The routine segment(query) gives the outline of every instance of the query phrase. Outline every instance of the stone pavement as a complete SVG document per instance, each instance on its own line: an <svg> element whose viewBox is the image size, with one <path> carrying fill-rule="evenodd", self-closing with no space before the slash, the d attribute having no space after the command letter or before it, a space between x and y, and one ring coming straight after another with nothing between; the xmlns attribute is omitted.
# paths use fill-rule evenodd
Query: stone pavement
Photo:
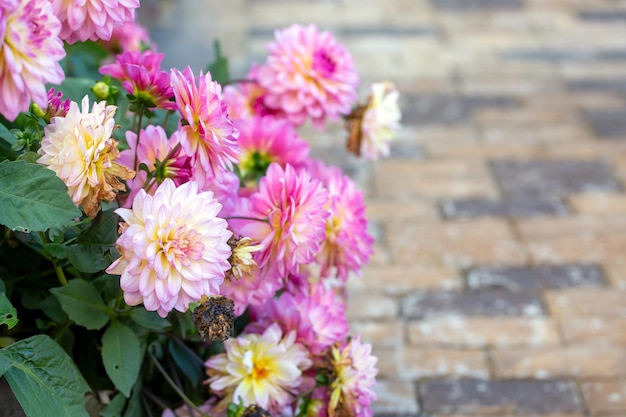
<svg viewBox="0 0 626 417"><path fill-rule="evenodd" d="M350 281L349 314L353 329L373 344L379 363L377 415L430 416L509 416L626 417L626 117L626 0L231 0L224 2L193 0L161 0L161 5L144 0L143 20L150 23L170 66L190 62L198 69L211 59L212 38L218 36L238 76L243 75L252 59L263 60L263 45L272 38L272 30L297 22L313 22L334 32L353 54L364 82L392 79L403 93L404 127L389 159L373 163L359 162L345 154L341 129L316 137L316 152L343 166L360 182L367 196L368 212L377 252L361 278Z"/></svg>

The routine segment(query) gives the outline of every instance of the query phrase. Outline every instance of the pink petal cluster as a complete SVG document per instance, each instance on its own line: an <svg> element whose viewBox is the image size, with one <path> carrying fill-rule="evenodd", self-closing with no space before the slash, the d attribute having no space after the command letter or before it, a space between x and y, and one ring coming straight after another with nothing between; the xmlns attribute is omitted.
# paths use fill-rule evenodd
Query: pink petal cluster
<svg viewBox="0 0 626 417"><path fill-rule="evenodd" d="M329 192L329 199L326 207L330 214L326 221L326 237L319 252L316 257L316 261L321 267L321 277L337 276L346 282L350 272L359 274L362 267L373 253L373 237L368 234L367 230L368 224L365 214L365 205L362 192L358 190L354 183L349 177L345 176L339 168L325 166L323 162L312 160L309 167L314 177L320 179Z"/></svg>
<svg viewBox="0 0 626 417"><path fill-rule="evenodd" d="M219 177L223 171L232 167L232 163L236 163L239 151L237 140L239 134L228 115L227 108L221 97L221 86L216 82L212 81L210 73L204 75L200 74L198 84L190 67L186 67L183 71L171 70L171 81L178 110L181 115L181 122L179 128L181 135L181 144L186 154L192 157L193 164L196 168L195 178L202 187L208 175Z"/></svg>
<svg viewBox="0 0 626 417"><path fill-rule="evenodd" d="M249 306L262 306L269 300L281 289L283 284L280 276L276 275L265 276L258 268L249 274L247 274L238 279L225 280L221 287L221 294L233 300L235 305L234 309L235 315L241 315Z"/></svg>
<svg viewBox="0 0 626 417"><path fill-rule="evenodd" d="M264 104L264 101L267 90L260 85L257 80L258 76L258 64L253 64L245 80L237 84L225 86L224 91L223 98L228 107L232 119L256 116L265 116L269 115L283 118L285 114L279 109L271 109Z"/></svg>
<svg viewBox="0 0 626 417"><path fill-rule="evenodd" d="M250 196L248 209L245 216L260 220L238 221L230 221L238 235L249 237L263 246L262 250L255 253L255 261L265 274L284 277L289 273L298 273L299 265L312 262L325 237L326 230L325 220L329 214L324 208L328 194L319 181L312 178L307 171L298 172L288 163L284 169L278 164L273 162L269 167L266 176L259 181L259 190Z"/></svg>
<svg viewBox="0 0 626 417"><path fill-rule="evenodd" d="M41 109L47 106L46 83L59 84L64 80L64 74L59 62L65 55L62 42L59 38L61 24L53 12L49 0L5 0L0 2L0 114L10 120L14 120L20 112L28 110L32 99Z"/></svg>
<svg viewBox="0 0 626 417"><path fill-rule="evenodd" d="M169 74L165 71L160 70L160 65L164 55L161 53L156 53L149 50L142 52L134 50L117 55L115 63L102 66L99 71L104 75L108 75L121 81L123 86L127 92L133 96L132 100L139 100L149 108L158 107L167 110L176 110L176 103L169 100L173 98L173 92L170 82Z"/></svg>
<svg viewBox="0 0 626 417"><path fill-rule="evenodd" d="M266 63L258 69L258 82L267 92L264 98L264 103L268 108L281 110L292 124L298 126L304 123L307 117L311 118L314 126L319 129L323 128L325 117L336 120L340 114L348 114L357 98L356 90L359 80L352 58L343 45L339 44L330 32L319 32L315 25L302 26L295 24L283 30L275 31L276 40L267 46L269 53Z"/></svg>
<svg viewBox="0 0 626 417"><path fill-rule="evenodd" d="M138 169L135 178L126 182L130 192L126 199L125 207L129 207L139 190L143 188L149 194L154 194L157 186L167 178L172 179L176 187L189 181L192 175L192 168L189 157L184 154L178 144L178 135L176 131L168 141L166 131L160 126L149 125L140 131L140 143L137 145L137 134L129 130L125 133L129 149L122 151L118 162L131 169L135 169L135 155L138 162L145 164L150 171L156 171L156 178L146 185L147 173L143 170ZM157 172L157 163L163 163L161 170Z"/></svg>
<svg viewBox="0 0 626 417"><path fill-rule="evenodd" d="M60 38L71 44L79 41L96 40L100 39L107 40L111 38L114 27L123 25L124 23L134 21L135 17L135 10L140 4L139 0L51 0L54 12L61 22L62 26Z"/></svg>
<svg viewBox="0 0 626 417"><path fill-rule="evenodd" d="M285 291L277 298L273 298L264 305L252 308L250 312L253 321L247 326L246 331L259 333L273 323L277 323L285 333L295 331L297 336L296 341L306 346L313 355L320 355L333 344L346 338L348 334L348 323L344 304L333 290L325 287L321 282L312 286L308 293L302 292L294 294Z"/></svg>
<svg viewBox="0 0 626 417"><path fill-rule="evenodd" d="M342 344L331 348L330 359L332 370L335 375L335 380L331 382L331 391L328 412L329 416L342 415L352 415L356 417L372 417L371 403L377 398L373 388L376 382L375 378L378 371L376 367L377 358L371 355L371 345L361 343L359 335ZM342 412L337 407L346 407L349 409Z"/></svg>
<svg viewBox="0 0 626 417"><path fill-rule="evenodd" d="M135 21L129 21L121 26L115 26L113 30L109 41L102 41L102 44L113 53L119 53L129 51L140 51L149 46L151 42L148 32L144 27Z"/></svg>
<svg viewBox="0 0 626 417"><path fill-rule="evenodd" d="M300 137L293 126L285 120L267 116L241 119L236 119L234 123L240 134L238 141L241 152L238 157L239 161L239 170L245 181L248 177L253 180L265 174L266 170L270 163L275 162L284 167L287 164L297 167L303 164L309 154L309 144Z"/></svg>
<svg viewBox="0 0 626 417"><path fill-rule="evenodd" d="M184 313L190 302L199 300L202 296L218 294L226 270L231 269L228 260L232 251L227 243L232 234L227 228L226 221L216 216L222 207L213 197L212 192L199 192L197 183L193 181L185 183L177 188L172 180L168 178L158 187L153 196L140 189L133 201L132 209L120 208L115 211L124 221L120 226L122 232L116 243L117 249L122 256L107 269L108 274L121 274L120 284L127 305L136 305L143 303L147 310L155 311L164 318L173 308Z"/></svg>

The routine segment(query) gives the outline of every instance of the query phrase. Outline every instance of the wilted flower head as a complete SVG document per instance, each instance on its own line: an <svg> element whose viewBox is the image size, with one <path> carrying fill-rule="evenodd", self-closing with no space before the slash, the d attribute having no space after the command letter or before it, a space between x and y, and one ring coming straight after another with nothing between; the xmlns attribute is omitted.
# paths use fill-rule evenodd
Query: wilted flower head
<svg viewBox="0 0 626 417"><path fill-rule="evenodd" d="M358 191L352 179L344 175L338 167L326 167L322 161L311 160L309 168L313 176L320 179L329 192L329 196L326 208L330 214L326 221L326 235L321 248L316 257L316 261L321 267L320 274L324 277L328 277L334 274L343 280L347 280L350 272L360 273L361 268L369 259L373 252L373 245L374 239L367 232L368 223L365 214L365 205L362 192Z"/></svg>
<svg viewBox="0 0 626 417"><path fill-rule="evenodd" d="M327 359L330 369L331 383L330 388L331 392L328 408L328 417L341 416L368 417L372 416L371 404L376 398L373 388L376 382L375 378L378 371L376 367L377 358L371 355L371 345L361 343L359 335L345 343L338 343L330 349Z"/></svg>
<svg viewBox="0 0 626 417"><path fill-rule="evenodd" d="M221 207L210 192L199 192L196 181L188 182L177 188L172 180L166 179L158 188L153 197L142 190L135 196L131 209L120 208L116 210L125 222L120 225L121 235L115 243L121 255L106 271L112 274L121 274L120 284L127 304L137 305L143 302L146 310L155 311L164 318L172 308L185 313L190 302L200 300L202 296L218 294L225 273L230 267L227 261L231 253L227 242L232 233L228 231L226 221L216 216Z"/></svg>
<svg viewBox="0 0 626 417"><path fill-rule="evenodd" d="M71 102L70 108L65 117L53 117L50 124L45 127L39 154L42 155L37 162L54 171L66 184L73 202L77 205L81 205L86 215L94 218L102 201L112 201L119 191L125 190L125 186L119 181L118 177L125 180L133 179L134 171L128 169L116 161L120 154L117 148L117 141L111 138L115 124L114 117L116 106L107 106L105 102L95 103L89 112L89 98L85 96L82 102L82 111L75 102Z"/></svg>
<svg viewBox="0 0 626 417"><path fill-rule="evenodd" d="M219 295L210 297L202 296L201 302L193 311L192 317L195 324L203 341L225 340L232 336L234 327L234 304L232 300L226 297Z"/></svg>
<svg viewBox="0 0 626 417"><path fill-rule="evenodd" d="M224 396L224 402L241 400L244 406L255 404L274 413L292 401L301 387L303 371L311 367L312 363L304 347L295 342L295 333L290 333L283 338L283 333L277 325L272 325L261 334L244 334L224 342L225 353L213 356L205 364L210 377L207 382L212 391Z"/></svg>
<svg viewBox="0 0 626 417"><path fill-rule="evenodd" d="M349 133L348 150L358 156L362 155L366 158L374 160L389 154L389 144L395 137L400 125L401 113L398 104L399 93L390 82L371 84L371 94L366 105L355 108L351 114L346 117L346 122Z"/></svg>
<svg viewBox="0 0 626 417"><path fill-rule="evenodd" d="M100 39L107 40L111 38L114 27L135 20L135 10L140 4L139 0L52 0L54 12L62 23L61 38L70 44L79 41L96 40Z"/></svg>
<svg viewBox="0 0 626 417"><path fill-rule="evenodd" d="M62 41L58 38L61 27L59 20L54 16L49 0L12 0L0 2L0 114L13 121L20 112L28 110L32 99L42 110L47 104L46 83L59 84L65 78L59 62L65 55Z"/></svg>
<svg viewBox="0 0 626 417"><path fill-rule="evenodd" d="M253 320L245 331L260 333L268 326L274 323L278 324L285 334L294 330L297 336L296 341L307 347L313 355L321 354L334 343L345 339L348 333L348 325L344 303L332 289L326 287L321 282L314 285L306 292L301 291L294 294L285 291L278 297L272 299L263 305L250 308L250 313Z"/></svg>
<svg viewBox="0 0 626 417"><path fill-rule="evenodd" d="M247 236L262 244L263 249L255 254L255 260L266 275L274 274L284 278L289 272L298 273L299 265L312 262L325 236L325 220L329 214L324 208L328 194L319 181L313 178L305 171L298 172L288 163L284 169L275 162L269 166L266 176L259 181L259 190L250 196L247 217L260 220L236 221L231 220L231 224L240 235Z"/></svg>
<svg viewBox="0 0 626 417"><path fill-rule="evenodd" d="M160 126L149 125L140 131L140 143L137 145L137 133L128 130L125 137L130 148L120 153L119 162L131 170L136 162L145 164L148 170L154 173L153 180L146 184L148 174L142 169L137 169L137 175L130 181L126 181L130 191L130 195L126 197L125 207L129 207L139 190L144 188L148 194L154 194L157 186L167 178L172 179L177 186L189 181L192 175L192 169L190 158L184 154L178 144L178 135L176 131L168 141L166 131ZM137 157L135 162L135 152Z"/></svg>
<svg viewBox="0 0 626 417"><path fill-rule="evenodd" d="M252 254L262 249L261 245L253 245L253 240L247 237L243 237L238 239L232 238L228 242L232 250L232 254L229 260L231 267L227 274L227 278L237 280L241 279L244 275L248 275L258 268L258 266L254 260Z"/></svg>
<svg viewBox="0 0 626 417"><path fill-rule="evenodd" d="M300 137L293 126L285 120L275 118L270 116L240 119L235 120L235 125L240 133L238 141L241 152L239 156L239 170L245 183L250 182L255 186L258 180L266 174L266 170L273 161L284 167L287 163L297 168L307 158L309 151L309 144Z"/></svg>
<svg viewBox="0 0 626 417"><path fill-rule="evenodd" d="M312 119L314 126L321 129L324 123L324 118L337 119L339 115L349 113L352 103L357 99L356 88L359 81L352 58L344 47L338 43L330 32L319 32L315 25L303 26L295 24L283 30L275 31L276 40L268 45L269 56L266 63L258 69L258 83L268 91L263 101L269 108L282 110L291 123L298 126L304 123L308 116Z"/></svg>
<svg viewBox="0 0 626 417"><path fill-rule="evenodd" d="M204 75L200 74L198 85L191 69L187 66L184 71L171 70L171 81L178 109L181 115L181 123L179 127L181 134L181 144L186 154L192 157L196 170L195 179L203 186L208 175L219 177L222 171L232 167L232 163L236 163L239 150L237 143L238 132L234 127L227 113L227 107L220 97L221 93L221 86L216 82L212 81L210 73Z"/></svg>

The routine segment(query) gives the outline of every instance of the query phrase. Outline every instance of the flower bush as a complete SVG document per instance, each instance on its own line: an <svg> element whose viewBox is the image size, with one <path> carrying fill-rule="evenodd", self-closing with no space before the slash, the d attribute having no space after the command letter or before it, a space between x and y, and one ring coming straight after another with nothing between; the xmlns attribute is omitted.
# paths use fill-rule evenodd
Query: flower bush
<svg viewBox="0 0 626 417"><path fill-rule="evenodd" d="M350 53L328 32L297 24L276 32L265 63L254 64L244 80L233 80L217 46L215 60L203 71L161 68L163 57L133 17L139 0L0 0L0 309L0 370L28 416L229 416L258 415L371 417L377 363L370 346L349 335L344 285L350 276L357 276L372 254L373 239L367 232L364 200L353 181L336 168L309 157L309 145L296 129L307 121L319 129L343 116L347 129L347 148L371 160L386 155L399 124L398 93L390 82L373 84L367 101L358 104L358 76Z"/></svg>

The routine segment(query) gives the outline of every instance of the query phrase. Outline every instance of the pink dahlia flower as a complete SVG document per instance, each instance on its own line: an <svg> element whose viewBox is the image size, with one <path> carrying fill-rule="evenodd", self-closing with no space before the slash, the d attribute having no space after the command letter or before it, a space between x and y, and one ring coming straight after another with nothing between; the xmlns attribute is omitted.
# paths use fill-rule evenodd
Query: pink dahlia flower
<svg viewBox="0 0 626 417"><path fill-rule="evenodd" d="M216 82L212 81L210 73L204 75L200 74L198 85L191 69L187 67L184 71L171 70L171 80L178 109L181 115L181 122L179 128L181 135L181 144L186 154L192 157L196 169L195 178L202 187L207 176L211 174L215 177L219 177L222 171L232 168L232 163L236 163L239 151L237 140L239 134L228 116L226 105L221 99L221 86Z"/></svg>
<svg viewBox="0 0 626 417"><path fill-rule="evenodd" d="M221 294L233 300L235 305L234 309L235 315L242 315L249 306L262 306L270 299L275 296L276 292L282 288L282 281L278 275L266 276L262 275L259 269L255 269L237 279L234 277L225 280L221 287Z"/></svg>
<svg viewBox="0 0 626 417"><path fill-rule="evenodd" d="M107 270L108 274L121 274L120 284L127 304L136 305L143 303L147 310L156 312L164 318L173 308L185 313L189 303L200 299L204 295L218 294L226 271L231 268L228 262L231 252L227 242L232 234L227 228L226 220L216 217L221 207L210 192L199 192L197 183L190 181L177 188L172 180L168 178L158 187L153 197L141 189L133 200L132 209L121 208L116 211L124 221L120 227L122 233L115 244L121 255Z"/></svg>
<svg viewBox="0 0 626 417"><path fill-rule="evenodd" d="M368 234L367 230L368 222L365 216L365 205L362 192L358 191L354 183L349 177L345 176L339 168L325 166L323 162L312 160L310 168L313 176L320 179L329 192L329 196L326 208L331 214L326 220L326 236L320 251L316 257L316 261L321 267L321 275L326 278L335 274L345 282L351 272L359 274L362 267L373 253L373 237Z"/></svg>
<svg viewBox="0 0 626 417"><path fill-rule="evenodd" d="M127 197L125 207L129 207L139 190L143 188L147 193L153 195L158 185L168 178L172 179L176 187L191 180L192 170L190 158L183 153L181 147L177 148L178 140L177 132L168 140L165 130L160 126L149 125L140 131L140 142L137 146L137 133L128 130L125 137L130 148L121 152L118 162L131 169L135 163L135 158L138 163L144 163L150 171L155 173L153 180L146 184L147 176L145 170L138 170L135 178L126 183L131 192ZM158 164L162 164L159 169Z"/></svg>
<svg viewBox="0 0 626 417"><path fill-rule="evenodd" d="M53 12L49 0L5 0L0 3L0 114L13 121L20 112L28 110L32 99L41 108L47 107L46 83L59 84L64 80L64 74L59 62L65 55L63 44L58 35L62 26Z"/></svg>
<svg viewBox="0 0 626 417"><path fill-rule="evenodd" d="M265 176L259 181L259 191L250 196L248 209L245 216L259 220L231 220L231 224L241 236L246 236L261 244L264 248L255 254L255 261L265 274L276 274L284 278L288 273L298 273L299 265L312 262L325 237L326 231L325 219L330 215L324 208L328 194L319 181L311 178L307 171L298 172L288 163L284 169L277 163L271 163Z"/></svg>
<svg viewBox="0 0 626 417"><path fill-rule="evenodd" d="M60 37L70 44L79 41L96 40L100 39L110 40L114 26L120 26L135 19L135 10L140 4L139 0L51 0L54 12L61 22L62 26Z"/></svg>
<svg viewBox="0 0 626 417"><path fill-rule="evenodd" d="M115 58L115 63L104 65L98 70L101 74L110 76L121 81L126 81L130 79L130 76L127 70L127 65L136 65L145 68L149 73L158 72L160 69L161 63L164 57L164 53L159 53L149 50L143 52L137 50L127 51L118 54Z"/></svg>
<svg viewBox="0 0 626 417"><path fill-rule="evenodd" d="M253 64L245 80L235 85L229 85L224 87L224 91L223 98L227 105L229 110L229 114L232 119L246 118L254 116L263 116L272 115L280 118L284 117L283 112L278 109L270 109L264 103L265 95L268 91L260 85L257 80L258 76L258 64Z"/></svg>
<svg viewBox="0 0 626 417"><path fill-rule="evenodd" d="M117 54L122 52L131 51L140 51L149 47L152 43L147 30L145 28L135 21L129 21L121 26L114 26L110 40L102 42L103 45L112 52ZM155 48L153 44L151 48Z"/></svg>
<svg viewBox="0 0 626 417"><path fill-rule="evenodd" d="M334 345L329 352L329 362L331 366L331 372L334 377L330 385L331 392L328 410L329 417L348 415L359 417L372 417L371 403L377 398L373 388L376 382L375 378L378 371L376 367L377 358L371 355L371 345L361 343L359 335L346 343Z"/></svg>
<svg viewBox="0 0 626 417"><path fill-rule="evenodd" d="M117 142L111 137L115 124L114 115L116 111L116 106L107 106L105 102L94 103L90 112L88 96L84 96L81 109L76 102L71 102L67 114L63 117L53 117L50 124L45 127L37 162L54 171L59 178L67 185L69 194L75 204L82 207L86 215L93 218L99 213L101 201L113 201L119 192L126 189L117 177L128 181L136 174L122 165L117 160L120 155Z"/></svg>
<svg viewBox="0 0 626 417"><path fill-rule="evenodd" d="M337 119L340 114L349 114L352 104L357 100L356 87L359 81L352 57L342 45L338 43L330 32L319 32L316 26L293 25L276 33L276 41L268 45L269 55L267 61L258 71L258 83L268 91L263 101L269 108L282 110L291 123L298 126L304 123L307 117L311 118L315 127L319 129L323 128L324 120L326 116L332 120Z"/></svg>
<svg viewBox="0 0 626 417"><path fill-rule="evenodd" d="M273 298L264 305L251 309L252 322L245 330L258 333L273 323L277 323L285 333L295 331L297 336L296 341L306 346L313 355L320 355L333 344L346 338L348 333L348 323L344 304L333 290L325 287L321 282L310 288L309 293L301 292L294 294L285 291L277 298Z"/></svg>
<svg viewBox="0 0 626 417"><path fill-rule="evenodd" d="M309 152L309 144L300 137L293 126L285 120L277 119L270 116L240 119L236 119L234 123L240 134L238 142L241 152L239 156L239 170L245 182L250 181L254 187L259 179L264 176L269 165L274 161L284 167L287 163L298 168L306 159Z"/></svg>
<svg viewBox="0 0 626 417"><path fill-rule="evenodd" d="M210 377L207 381L212 391L224 396L223 403L242 401L243 406L255 404L275 414L293 401L302 389L302 372L313 366L305 347L295 342L296 334L291 332L284 337L279 325L272 325L261 334L244 334L224 342L225 353L213 356L205 364Z"/></svg>

